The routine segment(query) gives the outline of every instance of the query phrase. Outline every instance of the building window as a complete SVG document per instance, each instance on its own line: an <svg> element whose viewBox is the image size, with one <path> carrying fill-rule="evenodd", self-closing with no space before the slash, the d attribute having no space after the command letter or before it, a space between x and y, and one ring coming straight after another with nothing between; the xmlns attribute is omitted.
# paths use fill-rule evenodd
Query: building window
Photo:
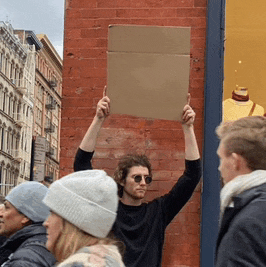
<svg viewBox="0 0 266 267"><path fill-rule="evenodd" d="M9 106L10 102L9 101L10 98L7 92L6 94L6 102L5 100L6 104L5 102L5 108L4 113L5 111L8 115L9 110Z"/></svg>
<svg viewBox="0 0 266 267"><path fill-rule="evenodd" d="M21 141L21 150L23 150L23 143L24 139L23 141L23 136L22 134Z"/></svg>
<svg viewBox="0 0 266 267"><path fill-rule="evenodd" d="M25 115L26 105L24 103L23 108L22 116L23 115L24 116Z"/></svg>
<svg viewBox="0 0 266 267"><path fill-rule="evenodd" d="M3 127L0 129L1 133L1 143L0 144L1 150L4 150L4 133L5 135L4 127Z"/></svg>
<svg viewBox="0 0 266 267"><path fill-rule="evenodd" d="M10 190L13 186L14 187L15 182L14 179L14 173L12 172L10 172L10 185L11 183Z"/></svg>
<svg viewBox="0 0 266 267"><path fill-rule="evenodd" d="M9 152L10 148L10 133L11 132L7 131L7 148L6 152L9 154L10 154L10 150Z"/></svg>
<svg viewBox="0 0 266 267"><path fill-rule="evenodd" d="M19 141L20 137L18 136L17 135L16 142L16 148L17 152L19 148Z"/></svg>
<svg viewBox="0 0 266 267"><path fill-rule="evenodd" d="M3 95L3 99L2 106L3 108L1 109L5 112L6 98L6 93L4 90Z"/></svg>
<svg viewBox="0 0 266 267"><path fill-rule="evenodd" d="M4 94L2 86L0 84L0 102L1 100L0 106L1 104L0 109L3 110L3 105L2 107L3 101L3 94Z"/></svg>
<svg viewBox="0 0 266 267"><path fill-rule="evenodd" d="M12 101L12 97L10 94L9 98L8 107L8 113L7 111L8 115L12 116L11 115L11 111Z"/></svg>
<svg viewBox="0 0 266 267"><path fill-rule="evenodd" d="M22 76L23 78L22 70L19 74L19 79L18 86L22 86Z"/></svg>
<svg viewBox="0 0 266 267"><path fill-rule="evenodd" d="M16 81L16 85L17 83L18 85L17 80L19 77L19 67L16 65L14 72L14 78Z"/></svg>
<svg viewBox="0 0 266 267"><path fill-rule="evenodd" d="M17 108L17 120L21 119L20 118L20 115L21 103L18 103Z"/></svg>
<svg viewBox="0 0 266 267"><path fill-rule="evenodd" d="M9 169L6 169L6 173L5 186L5 195L7 195L9 191L10 183L10 173Z"/></svg>
<svg viewBox="0 0 266 267"><path fill-rule="evenodd" d="M14 66L15 68L14 63L12 60L10 67L10 79L13 79L14 77Z"/></svg>
<svg viewBox="0 0 266 267"><path fill-rule="evenodd" d="M3 166L2 164L1 167L1 179L0 183L1 187L1 194L4 195L5 185L4 187L5 183L5 180L6 170Z"/></svg>
<svg viewBox="0 0 266 267"><path fill-rule="evenodd" d="M0 189L2 186L2 169L3 171L2 165L0 165Z"/></svg>
<svg viewBox="0 0 266 267"><path fill-rule="evenodd" d="M16 100L14 100L13 105L13 112L12 117L15 118L17 117L15 116L16 114L15 115L17 106Z"/></svg>
<svg viewBox="0 0 266 267"><path fill-rule="evenodd" d="M4 61L3 63L4 57L2 50L0 53L0 71L4 70L3 69L3 67Z"/></svg>
<svg viewBox="0 0 266 267"><path fill-rule="evenodd" d="M29 115L29 107L27 107L26 113L26 117L30 116Z"/></svg>
<svg viewBox="0 0 266 267"><path fill-rule="evenodd" d="M5 71L4 73L7 77L8 69L8 58L6 58L5 61Z"/></svg>

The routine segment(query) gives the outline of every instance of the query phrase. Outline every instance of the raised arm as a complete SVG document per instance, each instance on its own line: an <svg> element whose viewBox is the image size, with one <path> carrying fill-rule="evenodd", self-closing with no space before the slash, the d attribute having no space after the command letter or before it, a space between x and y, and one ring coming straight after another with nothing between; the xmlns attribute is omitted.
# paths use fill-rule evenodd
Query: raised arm
<svg viewBox="0 0 266 267"><path fill-rule="evenodd" d="M188 104L184 107L183 111L182 124L183 129L185 138L185 170L182 176L178 180L170 192L161 198L162 204L163 209L165 213L165 225L168 225L171 221L182 208L188 201L192 195L200 179L201 175L201 165L200 156L196 139L193 126L195 118L195 113L189 105L189 99Z"/></svg>
<svg viewBox="0 0 266 267"><path fill-rule="evenodd" d="M198 147L194 131L195 111L191 108L189 104L190 100L190 95L188 95L188 104L186 104L183 110L182 125L183 130L185 139L185 159L188 160L196 160L200 158L199 150Z"/></svg>
<svg viewBox="0 0 266 267"><path fill-rule="evenodd" d="M106 95L106 86L104 89L104 94L102 99L98 102L95 116L92 122L83 138L75 156L74 165L74 171L78 171L83 170L92 169L91 161L96 144L97 138L103 123L105 119L109 114L110 108L110 100Z"/></svg>
<svg viewBox="0 0 266 267"><path fill-rule="evenodd" d="M110 99L106 96L104 96L98 103L97 105L96 114L91 124L82 140L80 145L79 148L87 152L93 152L95 148L96 143L99 132L105 119L109 114L110 106Z"/></svg>

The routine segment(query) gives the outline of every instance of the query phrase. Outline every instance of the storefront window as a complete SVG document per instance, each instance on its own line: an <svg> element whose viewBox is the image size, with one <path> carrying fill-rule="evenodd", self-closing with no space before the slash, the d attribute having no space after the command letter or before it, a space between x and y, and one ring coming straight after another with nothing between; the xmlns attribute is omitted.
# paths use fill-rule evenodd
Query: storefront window
<svg viewBox="0 0 266 267"><path fill-rule="evenodd" d="M239 118L247 116L264 115L266 111L266 91L265 87L266 83L266 56L265 52L266 34L266 18L265 14L266 8L266 4L265 0L261 0L255 1L250 0L246 1L226 1L225 55L224 62L224 85L223 118L225 121L230 120L235 120Z"/></svg>

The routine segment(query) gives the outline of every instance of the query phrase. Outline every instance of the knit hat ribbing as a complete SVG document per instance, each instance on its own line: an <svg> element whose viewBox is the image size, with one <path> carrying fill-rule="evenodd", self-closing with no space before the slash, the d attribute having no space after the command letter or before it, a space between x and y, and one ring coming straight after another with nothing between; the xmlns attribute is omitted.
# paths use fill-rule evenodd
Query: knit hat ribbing
<svg viewBox="0 0 266 267"><path fill-rule="evenodd" d="M51 210L82 230L94 236L102 238L107 236L115 220L118 203L117 186L114 180L101 170L87 170L73 173L62 178L51 185L47 194L43 201Z"/></svg>
<svg viewBox="0 0 266 267"><path fill-rule="evenodd" d="M31 181L20 184L12 189L6 197L5 199L11 203L15 208L27 217L34 222L42 222L46 219L49 214L49 209L42 201L46 194L49 189L43 185L35 181Z"/></svg>

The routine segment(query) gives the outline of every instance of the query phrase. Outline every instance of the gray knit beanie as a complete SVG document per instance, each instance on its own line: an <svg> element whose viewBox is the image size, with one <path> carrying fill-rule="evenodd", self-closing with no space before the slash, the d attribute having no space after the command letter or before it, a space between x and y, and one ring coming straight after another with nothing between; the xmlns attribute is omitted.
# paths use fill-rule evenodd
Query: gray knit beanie
<svg viewBox="0 0 266 267"><path fill-rule="evenodd" d="M5 199L11 203L15 208L27 217L34 222L44 222L49 214L49 209L42 201L46 194L49 189L43 185L39 183L34 181L29 181L31 182L26 182L19 185L13 188L6 197Z"/></svg>
<svg viewBox="0 0 266 267"><path fill-rule="evenodd" d="M108 235L116 218L116 214L118 203L117 187L116 182L103 171L101 170L87 170L73 173L62 178L52 183L46 196L43 201L52 211L76 226L80 229L96 237L103 238Z"/></svg>

